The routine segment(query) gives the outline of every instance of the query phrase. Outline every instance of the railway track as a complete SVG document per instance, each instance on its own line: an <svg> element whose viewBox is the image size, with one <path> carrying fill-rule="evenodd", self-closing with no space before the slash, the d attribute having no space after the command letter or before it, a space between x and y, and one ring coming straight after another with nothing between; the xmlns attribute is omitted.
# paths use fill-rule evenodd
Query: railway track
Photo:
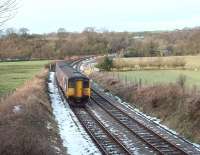
<svg viewBox="0 0 200 155"><path fill-rule="evenodd" d="M126 149L122 143L110 132L104 127L104 126L97 118L93 113L86 108L73 108L73 110L76 115L80 121L81 123L90 135L91 137L95 142L103 154L109 155L112 154L117 154L115 155L124 154L131 154L128 149Z"/></svg>
<svg viewBox="0 0 200 155"><path fill-rule="evenodd" d="M91 111L86 108L76 107L71 107L74 113L75 114L82 125L86 130L86 131L98 147L102 154L108 155L113 154L113 155L126 154L128 155L131 154L128 149L126 149L122 143L108 130L104 127L104 126ZM61 89L62 88L58 87L59 91L59 92L61 95L62 100L64 100L66 99L64 93ZM56 84L58 85L58 83L56 80Z"/></svg>
<svg viewBox="0 0 200 155"><path fill-rule="evenodd" d="M154 132L150 129L136 120L131 117L123 111L114 105L99 94L93 89L91 99L103 109L112 117L117 121L123 125L124 127L125 128L132 132L132 134L136 135L138 138L155 151L159 154L179 154L185 155L189 153L177 146L168 141L161 136Z"/></svg>
<svg viewBox="0 0 200 155"><path fill-rule="evenodd" d="M86 105L86 108L78 108L72 107L72 109L81 123L88 133L93 140L97 145L103 154L134 154L132 150L132 146L133 140L127 146L123 140L123 135L117 135L110 130L95 114L91 107L91 104L94 104L100 107L104 111L105 115L109 115L110 118L116 122L112 124L110 121L110 125L118 124L123 132L128 135L130 139L134 136L142 142L144 147L150 150L149 154L172 154L179 155L194 154L198 154L198 151L192 151L195 149L188 150L181 145L173 143L160 134L153 131L151 127L145 125L136 119L132 117L124 110L123 110L114 104L102 94L103 92L98 91L92 88L92 92L91 101L90 105ZM80 63L82 61L76 61L71 65L76 67L79 71Z"/></svg>

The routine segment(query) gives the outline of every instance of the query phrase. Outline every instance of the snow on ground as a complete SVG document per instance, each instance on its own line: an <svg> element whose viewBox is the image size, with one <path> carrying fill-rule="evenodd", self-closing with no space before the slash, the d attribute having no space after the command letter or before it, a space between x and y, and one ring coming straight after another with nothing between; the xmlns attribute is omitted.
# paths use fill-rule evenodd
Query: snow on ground
<svg viewBox="0 0 200 155"><path fill-rule="evenodd" d="M90 72L98 72L99 70L99 69L95 67L97 63L96 62L96 58L89 58L91 59L87 59L81 62L80 68L79 68L82 73L86 72L84 71L86 70L90 70Z"/></svg>
<svg viewBox="0 0 200 155"><path fill-rule="evenodd" d="M47 129L51 130L53 128L50 122L47 122Z"/></svg>
<svg viewBox="0 0 200 155"><path fill-rule="evenodd" d="M49 79L50 82L48 84L50 94L50 98L52 103L53 113L58 124L60 135L63 141L63 145L67 148L67 152L68 154L77 155L101 154L81 125L80 123L74 114L71 110L68 104L65 100L63 102L58 89L58 88L55 82L55 74L54 72L50 72Z"/></svg>
<svg viewBox="0 0 200 155"><path fill-rule="evenodd" d="M15 113L19 113L21 109L21 105L16 105L18 106L14 106L13 111Z"/></svg>

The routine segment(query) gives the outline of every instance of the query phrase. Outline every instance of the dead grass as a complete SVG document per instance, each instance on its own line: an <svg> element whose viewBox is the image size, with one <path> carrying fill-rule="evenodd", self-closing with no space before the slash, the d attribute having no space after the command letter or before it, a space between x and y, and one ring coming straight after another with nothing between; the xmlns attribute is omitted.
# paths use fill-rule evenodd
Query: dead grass
<svg viewBox="0 0 200 155"><path fill-rule="evenodd" d="M11 154L14 155L30 155L49 154L47 155L63 154L63 148L61 148L59 152L54 147L61 147L61 142L57 133L56 129L56 125L53 118L47 92L47 88L45 83L47 75L47 70L45 70L31 80L25 83L25 85L17 89L14 93L7 97L4 97L0 102L0 155L6 154L7 155ZM47 126L52 126L48 130Z"/></svg>
<svg viewBox="0 0 200 155"><path fill-rule="evenodd" d="M177 131L179 133L194 142L200 143L200 98L199 91L195 88L189 90L184 87L178 83L176 84L170 84L150 86L141 86L138 84L134 84L127 86L121 81L114 79L106 73L98 73L91 76L95 81L99 83L105 88L115 94L121 97L127 101L131 103L142 111L150 115L161 119L162 123Z"/></svg>
<svg viewBox="0 0 200 155"><path fill-rule="evenodd" d="M113 63L115 68L116 68L119 70L130 70L147 69L163 69L180 68L184 68L186 64L186 62L184 58L176 57L171 58L167 57L151 57L145 58L146 57L142 58L118 58L114 59Z"/></svg>

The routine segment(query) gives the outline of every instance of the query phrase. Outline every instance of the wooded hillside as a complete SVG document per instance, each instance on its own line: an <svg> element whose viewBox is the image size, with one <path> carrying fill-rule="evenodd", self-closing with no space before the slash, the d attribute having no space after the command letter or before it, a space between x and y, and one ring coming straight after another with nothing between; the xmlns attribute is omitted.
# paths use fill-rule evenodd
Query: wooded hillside
<svg viewBox="0 0 200 155"><path fill-rule="evenodd" d="M130 32L118 32L98 31L94 28L86 28L83 32L79 33L75 32L67 32L64 28L60 28L57 33L51 33L42 35L34 34L29 34L29 30L25 28L21 28L21 29L17 31L12 28L10 28L1 33L0 44L0 59L5 59L9 58L14 59L30 59L34 58L45 59L64 58L65 56L76 55L102 54L113 53L117 53L123 56L128 57L137 56L135 57L144 56L154 56L177 55L195 55L200 53L200 28L187 29L171 31L167 32L142 32L138 33Z"/></svg>

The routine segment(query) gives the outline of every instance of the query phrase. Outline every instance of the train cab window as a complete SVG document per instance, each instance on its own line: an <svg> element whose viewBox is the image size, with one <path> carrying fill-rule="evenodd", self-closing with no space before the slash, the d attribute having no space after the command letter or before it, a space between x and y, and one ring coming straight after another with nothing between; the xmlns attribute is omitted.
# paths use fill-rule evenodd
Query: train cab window
<svg viewBox="0 0 200 155"><path fill-rule="evenodd" d="M75 88L75 81L72 81L72 80L68 82L68 88Z"/></svg>
<svg viewBox="0 0 200 155"><path fill-rule="evenodd" d="M89 81L83 81L83 87L85 88L89 88Z"/></svg>

